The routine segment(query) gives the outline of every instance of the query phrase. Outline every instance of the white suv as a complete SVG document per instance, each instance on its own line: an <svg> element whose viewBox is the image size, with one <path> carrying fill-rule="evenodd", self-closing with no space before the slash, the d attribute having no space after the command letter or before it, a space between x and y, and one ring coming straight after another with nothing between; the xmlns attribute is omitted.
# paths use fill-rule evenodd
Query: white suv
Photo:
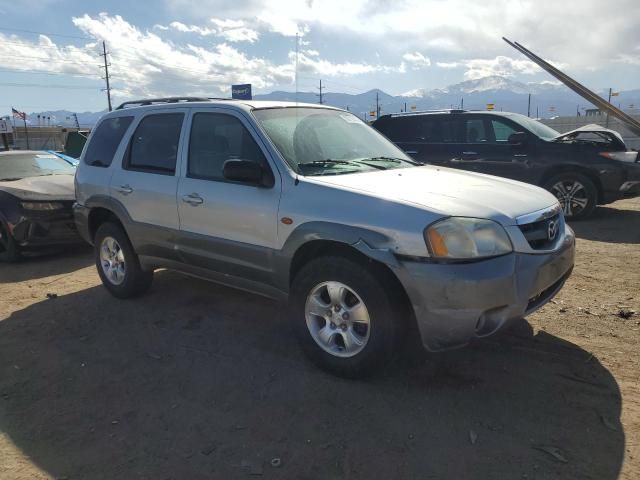
<svg viewBox="0 0 640 480"><path fill-rule="evenodd" d="M574 258L574 234L566 224L556 198L537 187L501 178L417 164L389 141L349 112L319 105L191 98L169 98L126 103L102 118L85 146L77 172L75 216L78 229L86 240L94 244L97 270L106 288L120 299L135 296L150 288L154 269L168 268L289 302L290 319L305 352L319 365L340 375L354 376L373 371L389 360L398 339L415 324L426 349L433 351L462 346L475 337L487 336L540 307L558 292L572 270Z"/></svg>

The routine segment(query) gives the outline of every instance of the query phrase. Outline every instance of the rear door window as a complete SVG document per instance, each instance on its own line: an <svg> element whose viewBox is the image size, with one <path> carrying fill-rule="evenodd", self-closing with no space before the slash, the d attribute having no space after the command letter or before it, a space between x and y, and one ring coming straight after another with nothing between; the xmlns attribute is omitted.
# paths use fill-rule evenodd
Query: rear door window
<svg viewBox="0 0 640 480"><path fill-rule="evenodd" d="M466 143L487 143L490 139L484 120L480 118L466 118L465 121L465 139Z"/></svg>
<svg viewBox="0 0 640 480"><path fill-rule="evenodd" d="M116 151L126 131L133 120L133 116L122 116L106 119L100 123L93 133L85 154L84 160L85 164L94 166L107 167L111 164Z"/></svg>
<svg viewBox="0 0 640 480"><path fill-rule="evenodd" d="M126 160L125 169L164 174L173 175L175 171L180 134L184 117L184 113L166 113L162 114L154 114L144 117L136 129L129 144L128 153Z"/></svg>

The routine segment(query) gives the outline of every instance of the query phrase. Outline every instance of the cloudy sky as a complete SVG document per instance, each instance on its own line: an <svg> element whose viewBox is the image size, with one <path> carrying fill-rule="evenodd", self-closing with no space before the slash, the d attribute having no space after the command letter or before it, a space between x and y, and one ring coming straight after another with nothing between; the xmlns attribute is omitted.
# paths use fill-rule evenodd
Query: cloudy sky
<svg viewBox="0 0 640 480"><path fill-rule="evenodd" d="M485 3L474 0L224 0L94 1L58 0L19 0L0 2L0 115L12 106L29 111L59 108L81 111L105 108L101 65L101 40L107 41L115 103L133 97L179 94L229 95L231 83L252 83L256 93L295 89L296 32L299 36L298 81L300 90L313 91L321 78L328 91L359 93L378 87L394 95L418 88L439 88L461 81L496 74L529 83L552 79L501 40L502 35L521 43L594 89L613 87L617 90L640 88L640 9L636 0L493 0Z"/></svg>

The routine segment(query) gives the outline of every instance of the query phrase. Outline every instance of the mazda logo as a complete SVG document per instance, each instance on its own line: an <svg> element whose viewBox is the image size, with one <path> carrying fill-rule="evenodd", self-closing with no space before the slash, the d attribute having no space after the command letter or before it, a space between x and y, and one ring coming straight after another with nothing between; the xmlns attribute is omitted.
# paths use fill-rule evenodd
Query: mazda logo
<svg viewBox="0 0 640 480"><path fill-rule="evenodd" d="M547 232L548 240L551 241L555 240L556 237L558 232L558 222L554 220L550 220L547 227Z"/></svg>

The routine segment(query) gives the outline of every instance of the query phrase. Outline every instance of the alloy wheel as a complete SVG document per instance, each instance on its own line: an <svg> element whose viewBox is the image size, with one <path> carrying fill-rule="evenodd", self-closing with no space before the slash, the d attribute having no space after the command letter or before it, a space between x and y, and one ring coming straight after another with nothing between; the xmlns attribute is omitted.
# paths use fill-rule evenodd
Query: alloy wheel
<svg viewBox="0 0 640 480"><path fill-rule="evenodd" d="M564 180L556 183L551 187L551 191L559 201L563 210L565 216L569 217L578 215L587 207L589 200L587 191L584 185L580 182L576 180Z"/></svg>
<svg viewBox="0 0 640 480"><path fill-rule="evenodd" d="M340 357L352 357L361 352L366 346L370 336L370 318L368 310L362 299L353 289L342 283L334 281L328 281L316 285L308 295L305 305L305 316L308 329L313 339L322 349L331 354Z"/></svg>
<svg viewBox="0 0 640 480"><path fill-rule="evenodd" d="M119 285L124 282L126 274L126 265L123 251L116 239L107 235L103 240L100 247L100 263L104 274L108 281L114 285Z"/></svg>

